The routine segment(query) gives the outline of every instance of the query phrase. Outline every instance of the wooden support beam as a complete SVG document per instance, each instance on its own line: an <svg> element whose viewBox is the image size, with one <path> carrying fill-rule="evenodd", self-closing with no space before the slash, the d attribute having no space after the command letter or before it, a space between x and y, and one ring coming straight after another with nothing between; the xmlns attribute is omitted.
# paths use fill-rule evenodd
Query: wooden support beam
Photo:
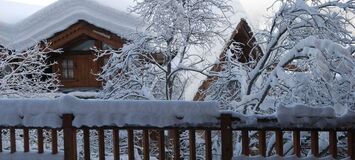
<svg viewBox="0 0 355 160"><path fill-rule="evenodd" d="M231 127L232 121L232 115L230 114L222 114L221 117L220 121L221 125L221 129L222 147L222 159L224 160L228 160L232 159L233 153L233 140L232 125Z"/></svg>
<svg viewBox="0 0 355 160"><path fill-rule="evenodd" d="M64 114L63 117L64 143L64 160L75 160L77 159L76 154L76 141L74 141L75 135L76 135L75 130L72 125L72 120L73 122L74 116L71 114Z"/></svg>

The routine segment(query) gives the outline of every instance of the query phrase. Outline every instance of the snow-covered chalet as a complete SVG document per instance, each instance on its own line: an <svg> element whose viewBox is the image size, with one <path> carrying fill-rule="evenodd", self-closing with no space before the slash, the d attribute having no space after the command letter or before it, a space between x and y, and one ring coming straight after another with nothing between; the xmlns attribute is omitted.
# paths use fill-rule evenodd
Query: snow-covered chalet
<svg viewBox="0 0 355 160"><path fill-rule="evenodd" d="M33 46L40 41L47 41L51 43L51 47L55 49L62 48L63 53L59 54L54 54L50 56L50 61L59 62L48 69L48 72L58 72L63 88L100 88L103 83L97 80L95 73L98 73L107 60L107 58L103 58L96 61L92 60L97 57L91 48L96 47L100 49L111 48L121 48L131 34L141 30L144 25L139 17L128 13L127 10L121 8L103 4L93 0L58 0L58 1L38 11L30 16L19 22L14 24L0 23L0 45L13 50L24 50ZM251 39L251 28L247 22L248 17L243 10L238 0L233 0L233 4L235 11L231 17L232 26L225 33L224 42L220 42L220 44L216 44L212 51L216 57L220 57L233 39L244 44L245 44L245 53L249 53L250 47L249 43ZM201 77L198 81L194 82L191 87L195 88L190 94L195 94L199 88L202 89L208 85L206 81L204 82L205 77ZM200 99L204 95L196 95L195 99Z"/></svg>

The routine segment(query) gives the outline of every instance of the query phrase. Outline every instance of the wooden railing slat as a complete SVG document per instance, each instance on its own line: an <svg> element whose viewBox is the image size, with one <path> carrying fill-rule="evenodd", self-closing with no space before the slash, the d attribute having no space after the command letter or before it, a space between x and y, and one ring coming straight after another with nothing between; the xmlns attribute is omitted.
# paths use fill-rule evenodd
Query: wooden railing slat
<svg viewBox="0 0 355 160"><path fill-rule="evenodd" d="M24 128L23 131L23 136L24 144L23 142L24 146L24 152L29 152L29 129L28 128Z"/></svg>
<svg viewBox="0 0 355 160"><path fill-rule="evenodd" d="M276 149L276 154L282 157L283 155L283 134L281 130L277 130L275 131L276 143L275 147Z"/></svg>
<svg viewBox="0 0 355 160"><path fill-rule="evenodd" d="M150 158L149 150L150 152L149 145L149 131L145 129L144 131L143 129L143 143L142 141L143 145L143 159L145 160L149 160Z"/></svg>
<svg viewBox="0 0 355 160"><path fill-rule="evenodd" d="M133 129L129 129L127 130L128 136L128 156L129 160L133 160L135 159L134 154L134 136Z"/></svg>
<svg viewBox="0 0 355 160"><path fill-rule="evenodd" d="M355 131L353 128L351 131L350 129L347 133L348 143L348 153L349 157L353 160L355 159Z"/></svg>
<svg viewBox="0 0 355 160"><path fill-rule="evenodd" d="M330 132L329 130L329 152L332 156L334 158L338 157L337 156L337 134L335 130L331 130Z"/></svg>
<svg viewBox="0 0 355 160"><path fill-rule="evenodd" d="M249 134L248 130L243 129L241 132L242 140L242 155L249 156L250 152L249 147Z"/></svg>
<svg viewBox="0 0 355 160"><path fill-rule="evenodd" d="M10 128L10 147L11 145L10 149L10 153L12 153L16 152L16 136L15 129L14 128Z"/></svg>
<svg viewBox="0 0 355 160"><path fill-rule="evenodd" d="M0 129L0 152L4 151L3 150L2 139L2 131L3 131L1 127Z"/></svg>
<svg viewBox="0 0 355 160"><path fill-rule="evenodd" d="M43 153L44 152L44 148L43 141L44 141L43 134L43 129L37 129L37 137L38 149L38 153Z"/></svg>
<svg viewBox="0 0 355 160"><path fill-rule="evenodd" d="M98 129L98 133L99 145L99 160L105 160L105 140L104 133L104 129Z"/></svg>
<svg viewBox="0 0 355 160"><path fill-rule="evenodd" d="M262 157L266 157L266 132L263 130L261 130L259 131L258 132L259 148L259 155L264 156Z"/></svg>
<svg viewBox="0 0 355 160"><path fill-rule="evenodd" d="M113 128L113 150L114 160L120 160L120 153L119 138L119 131L116 127L114 130Z"/></svg>
<svg viewBox="0 0 355 160"><path fill-rule="evenodd" d="M314 157L319 157L319 142L318 131L314 130L312 130L311 133L311 151L312 155L316 156Z"/></svg>
<svg viewBox="0 0 355 160"><path fill-rule="evenodd" d="M52 143L51 141L52 146L51 144L52 148L52 154L57 154L58 152L58 137L57 130L55 129L51 129L51 139Z"/></svg>
<svg viewBox="0 0 355 160"><path fill-rule="evenodd" d="M88 128L84 128L83 131L83 138L84 144L83 142L84 147L83 145L84 149L83 147L84 155L84 160L90 160L91 153L90 152L90 130Z"/></svg>
<svg viewBox="0 0 355 160"><path fill-rule="evenodd" d="M212 140L211 131L210 129L206 129L205 132L205 156L206 160L212 160Z"/></svg>
<svg viewBox="0 0 355 160"><path fill-rule="evenodd" d="M196 133L194 129L190 129L189 132L189 146L190 156L190 160L196 160Z"/></svg>
<svg viewBox="0 0 355 160"><path fill-rule="evenodd" d="M173 132L173 144L174 156L174 160L180 160L180 134L178 129L175 129L171 132Z"/></svg>
<svg viewBox="0 0 355 160"><path fill-rule="evenodd" d="M164 132L164 131L165 130L161 129L158 134L159 134L158 144L159 150L159 160L165 160L165 140L164 135L165 137Z"/></svg>
<svg viewBox="0 0 355 160"><path fill-rule="evenodd" d="M72 130L72 142L73 148L72 146L73 150L73 158L76 160L78 156L77 155L78 151L77 153L77 130L78 129L74 128Z"/></svg>
<svg viewBox="0 0 355 160"><path fill-rule="evenodd" d="M298 157L302 156L301 155L301 147L300 136L300 132L299 130L295 130L294 132L293 130L293 140L294 154Z"/></svg>

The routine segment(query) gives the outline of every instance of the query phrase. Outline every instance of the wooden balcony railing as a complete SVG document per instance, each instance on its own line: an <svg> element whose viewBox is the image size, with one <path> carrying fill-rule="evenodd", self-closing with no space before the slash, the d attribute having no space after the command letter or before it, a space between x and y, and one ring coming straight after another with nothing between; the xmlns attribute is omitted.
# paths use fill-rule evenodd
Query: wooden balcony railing
<svg viewBox="0 0 355 160"><path fill-rule="evenodd" d="M83 158L86 160L90 159L91 150L90 143L92 140L90 134L90 130L96 130L98 134L98 156L100 160L105 159L105 131L110 130L112 134L110 140L112 143L112 154L115 160L120 160L120 138L119 131L123 130L127 131L127 154L129 159L133 160L135 155L134 147L135 143L134 135L135 131L141 131L140 135L142 139L140 143L142 150L141 156L146 160L150 159L150 151L153 149L158 150L158 159L181 159L181 140L180 133L188 130L189 153L184 153L189 155L189 159L193 160L197 159L196 154L196 133L203 133L204 141L204 159L209 160L215 159L212 149L212 133L219 136L221 140L221 159L226 160L232 159L233 155L233 139L237 134L241 134L241 146L242 155L248 156L252 154L250 146L250 133L254 132L259 143L256 147L260 156L267 156L267 135L271 133L275 134L275 153L280 156L284 156L284 139L283 134L286 132L292 132L293 155L301 158L301 132L310 132L310 149L312 154L316 157L320 156L319 145L319 132L328 132L329 136L329 143L328 152L333 158L338 158L338 142L337 133L345 133L347 140L347 144L345 148L349 157L355 160L355 126L348 123L340 123L336 124L331 121L338 122L337 119L318 118L318 121L327 121L330 125L325 124L321 129L311 125L307 127L294 125L288 126L281 126L276 117L256 117L254 123L250 124L246 123L238 117L231 114L222 114L218 119L219 124L209 124L196 126L190 125L166 127L162 128L151 126L133 126L117 127L113 126L93 127L83 127L77 128L72 125L73 119L75 118L73 114L64 114L62 117L62 128L36 128L17 126L1 126L1 133L5 130L9 131L10 153L16 153L16 148L23 147L24 152L30 152L30 141L29 130L36 130L37 138L37 151L39 154L50 151L44 151L44 138L49 139L52 154L57 154L64 151L64 160L73 160L78 158L77 147L78 149L78 141L83 141ZM64 146L62 149L58 149L58 139L63 138ZM172 154L167 155L165 150L169 144L172 146ZM3 152L3 138L0 133L1 144L0 142L0 152ZM154 146L150 144L152 139L156 140L158 145ZM83 133L82 140L77 137L78 131ZM23 146L16 146L16 141L23 141ZM21 139L17 139L16 132L21 132ZM165 131L169 131L170 136L166 136ZM64 137L57 136L59 131ZM44 131L51 134L44 135ZM168 144L167 139L171 140Z"/></svg>
<svg viewBox="0 0 355 160"><path fill-rule="evenodd" d="M29 130L36 130L36 137L37 151L40 155L45 152L50 152L55 155L64 151L64 160L73 160L78 158L78 142L81 141L83 145L82 159L90 160L91 151L92 147L90 145L93 137L90 137L90 131L94 130L97 131L98 151L98 156L100 160L105 159L105 148L107 148L105 141L111 141L112 153L115 160L119 160L121 155L120 140L120 131L125 130L127 133L127 155L130 160L135 159L135 134L138 130L142 139L139 144L142 150L140 154L144 160L151 159L150 151L153 149L158 151L158 157L160 160L167 159L181 159L181 131L188 131L189 153L183 153L193 160L198 159L196 151L196 134L199 133L203 134L204 142L204 153L203 158L207 160L216 159L212 150L212 136L219 136L221 144L221 155L219 159L228 160L232 159L236 134L241 134L241 149L242 155L248 156L256 153L250 146L250 138L256 138L258 142L256 147L260 156L267 156L267 136L271 134L275 134L275 153L280 156L284 156L284 134L287 132L292 132L292 136L293 152L294 156L301 157L301 132L310 132L310 149L312 154L316 157L320 156L319 143L319 132L329 132L329 143L328 152L333 158L338 158L338 141L337 134L345 132L347 144L345 148L349 157L355 160L355 125L347 123L341 123L335 124L330 121L339 121L336 119L323 119L333 125L325 125L321 128L313 127L312 125L304 126L281 126L276 117L256 117L254 123L250 124L231 114L221 114L216 124L174 126L161 128L152 126L133 126L117 127L113 126L93 127L73 127L73 119L75 118L73 114L64 114L62 117L62 128L36 128L17 126L2 126L0 131L9 133L9 146L10 153L17 153L16 148L23 148L23 152L30 152L30 139ZM51 151L46 151L44 146L44 139L49 139L45 143L50 143ZM0 152L3 152L4 137L0 135ZM172 154L167 155L166 149L169 144L172 149ZM64 141L64 148L58 148L58 140ZM104 132L109 130L111 134L109 140ZM23 146L16 146L16 141L23 141ZM79 130L82 134L82 138L76 137ZM157 141L157 145L150 144L151 140ZM166 131L168 131L170 136L166 136ZM22 135L16 137L16 133ZM252 132L255 136L251 137ZM323 121L322 118L317 120Z"/></svg>

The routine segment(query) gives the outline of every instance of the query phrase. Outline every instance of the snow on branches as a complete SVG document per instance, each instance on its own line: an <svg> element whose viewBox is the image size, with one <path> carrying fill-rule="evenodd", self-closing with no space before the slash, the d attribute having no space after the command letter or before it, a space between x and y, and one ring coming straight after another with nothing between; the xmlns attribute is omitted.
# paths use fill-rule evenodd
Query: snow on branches
<svg viewBox="0 0 355 160"><path fill-rule="evenodd" d="M174 99L182 99L187 81L185 76L187 71L204 73L204 70L198 69L194 66L203 62L203 55L190 54L191 48L196 47L209 47L225 28L229 27L228 18L225 16L227 12L231 12L232 8L227 2L227 0L144 0L135 2L137 3L132 9L133 12L141 16L145 24L145 30L132 36L131 40L120 50L110 50L102 51L95 49L99 56L110 55L110 59L99 76L105 83L101 98L128 99L165 99L169 100Z"/></svg>
<svg viewBox="0 0 355 160"><path fill-rule="evenodd" d="M43 94L51 93L55 92L58 88L59 84L57 76L55 73L47 73L46 69L52 65L52 64L47 61L50 53L60 53L60 51L51 49L48 43L44 42L45 43L39 43L33 47L23 51L17 51L9 50L5 48L0 47L0 97L40 97L45 95Z"/></svg>
<svg viewBox="0 0 355 160"><path fill-rule="evenodd" d="M254 47L262 47L263 55L257 58L251 57L247 63L243 63L235 59L228 58L220 63L225 63L223 71L217 74L218 80L206 92L211 93L209 98L219 100L230 109L246 113L258 113L273 112L278 104L304 103L310 106L327 106L347 108L354 106L355 94L355 72L354 45L355 40L352 32L355 28L353 21L355 10L355 5L353 0L342 1L338 0L328 1L316 0L312 1L296 0L276 0L274 5L278 10L271 19L270 25L266 29L255 34L257 41ZM234 94L230 94L236 98L226 97L221 100L217 93L221 91L217 84L230 84L235 82ZM226 53L227 57L231 54L241 54L241 51L235 51L235 45Z"/></svg>

